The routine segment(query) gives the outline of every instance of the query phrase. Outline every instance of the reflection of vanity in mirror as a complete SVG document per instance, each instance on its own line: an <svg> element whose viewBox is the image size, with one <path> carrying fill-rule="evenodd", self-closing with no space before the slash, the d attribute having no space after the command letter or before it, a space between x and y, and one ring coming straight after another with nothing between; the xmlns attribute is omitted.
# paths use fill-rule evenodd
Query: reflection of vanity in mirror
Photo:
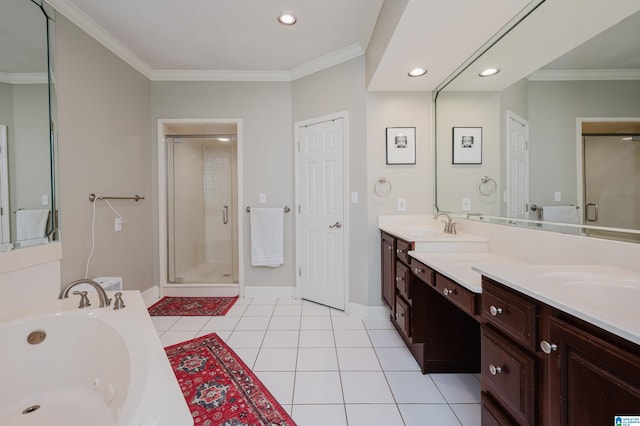
<svg viewBox="0 0 640 426"><path fill-rule="evenodd" d="M0 251L43 244L58 238L57 225L53 159L53 118L55 95L51 82L50 50L49 45L53 38L53 8L40 0L2 0L2 12L0 18L0 108Z"/></svg>
<svg viewBox="0 0 640 426"><path fill-rule="evenodd" d="M528 14L519 24L496 37L438 88L435 98L436 121L437 209L466 215L470 218L593 236L640 241L640 30L640 3L624 1L590 2L588 7L581 7L577 1L540 0L530 3ZM481 129L482 143L481 161L470 164L456 163L453 152L474 149L471 145L454 146L463 139L455 136L453 128ZM499 69L497 75L480 77L479 72L491 67Z"/></svg>

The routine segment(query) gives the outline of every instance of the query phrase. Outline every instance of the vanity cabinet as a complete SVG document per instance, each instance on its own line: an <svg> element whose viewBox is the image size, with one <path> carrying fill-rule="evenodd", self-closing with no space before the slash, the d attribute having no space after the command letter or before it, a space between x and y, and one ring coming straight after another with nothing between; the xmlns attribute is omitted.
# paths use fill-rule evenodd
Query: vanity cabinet
<svg viewBox="0 0 640 426"><path fill-rule="evenodd" d="M615 416L640 416L640 348L628 341L620 339L590 325L551 314L547 322L548 330L543 337L548 355L548 369L546 373L549 414L548 425L599 425L614 424L613 420Z"/></svg>
<svg viewBox="0 0 640 426"><path fill-rule="evenodd" d="M614 415L640 416L640 346L612 334L600 328L502 285L483 276L483 291L481 315L482 327L481 382L482 425L541 425L548 426L613 424Z"/></svg>
<svg viewBox="0 0 640 426"><path fill-rule="evenodd" d="M393 312L395 305L395 284L396 246L395 237L382 231L381 236L381 295L382 299Z"/></svg>

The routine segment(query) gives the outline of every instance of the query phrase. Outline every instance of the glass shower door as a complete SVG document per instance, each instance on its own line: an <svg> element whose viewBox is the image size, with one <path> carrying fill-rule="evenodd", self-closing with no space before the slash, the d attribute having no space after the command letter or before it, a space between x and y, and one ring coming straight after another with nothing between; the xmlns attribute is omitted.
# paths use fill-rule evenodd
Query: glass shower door
<svg viewBox="0 0 640 426"><path fill-rule="evenodd" d="M234 264L235 258L233 254L235 249L234 233L235 217L233 182L234 170L234 151L232 142L222 142L212 137L177 137L168 139L168 181L169 267L169 283L231 283L237 280L234 272L237 268Z"/></svg>

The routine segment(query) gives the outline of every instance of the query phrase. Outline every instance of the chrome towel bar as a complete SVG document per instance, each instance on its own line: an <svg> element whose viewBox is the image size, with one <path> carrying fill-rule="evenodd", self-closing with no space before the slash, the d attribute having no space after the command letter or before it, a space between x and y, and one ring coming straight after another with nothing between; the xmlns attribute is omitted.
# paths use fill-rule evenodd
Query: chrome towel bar
<svg viewBox="0 0 640 426"><path fill-rule="evenodd" d="M289 213L291 211L290 207L286 206L283 209L285 213ZM251 210L251 207L249 206L247 206L245 210L248 214Z"/></svg>
<svg viewBox="0 0 640 426"><path fill-rule="evenodd" d="M135 200L136 202L140 200L144 200L146 198L143 196L139 196L137 193L133 196L128 197L112 196L98 196L92 193L90 194L89 195L89 200L90 202L94 202L96 200L112 200L116 199L125 200Z"/></svg>

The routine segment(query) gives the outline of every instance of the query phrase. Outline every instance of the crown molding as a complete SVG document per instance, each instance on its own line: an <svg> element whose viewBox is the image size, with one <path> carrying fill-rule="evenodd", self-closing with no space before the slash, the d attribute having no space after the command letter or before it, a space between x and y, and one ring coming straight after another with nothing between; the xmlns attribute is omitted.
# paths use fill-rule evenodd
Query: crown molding
<svg viewBox="0 0 640 426"><path fill-rule="evenodd" d="M44 84L48 83L48 76L46 72L40 73L6 73L0 72L0 83L17 84Z"/></svg>
<svg viewBox="0 0 640 426"><path fill-rule="evenodd" d="M322 56L314 59L306 63L294 68L290 72L291 76L291 80L295 80L342 63L360 56L365 53L359 43L355 43L346 47Z"/></svg>
<svg viewBox="0 0 640 426"><path fill-rule="evenodd" d="M150 78L151 72L151 67L89 17L68 0L46 0L50 5L54 7L56 11L60 13L111 51L147 78Z"/></svg>
<svg viewBox="0 0 640 426"><path fill-rule="evenodd" d="M574 81L597 80L640 80L640 69L620 69L616 70L596 69L591 70L540 70L531 74L527 79L531 81Z"/></svg>
<svg viewBox="0 0 640 426"><path fill-rule="evenodd" d="M240 81L244 82L255 81L267 82L265 81L278 81L282 82L291 81L290 73L287 71L263 71L229 70L153 70L150 76L150 80L155 81Z"/></svg>

